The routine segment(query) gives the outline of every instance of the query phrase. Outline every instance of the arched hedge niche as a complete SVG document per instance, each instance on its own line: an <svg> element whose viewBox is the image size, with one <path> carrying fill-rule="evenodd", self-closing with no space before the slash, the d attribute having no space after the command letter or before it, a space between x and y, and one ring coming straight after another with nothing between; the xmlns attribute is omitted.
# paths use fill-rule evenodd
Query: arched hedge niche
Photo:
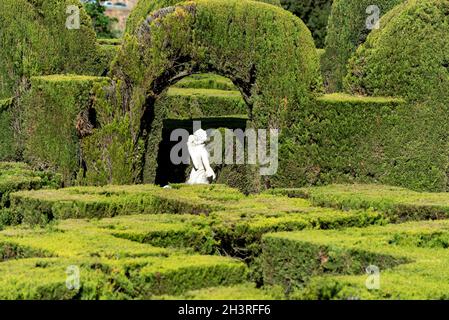
<svg viewBox="0 0 449 320"><path fill-rule="evenodd" d="M247 0L196 0L161 9L151 13L132 34L127 34L112 68L112 75L121 92L121 118L128 123L133 146L132 169L135 180L151 183L154 178L154 150L148 149L152 138L157 138L156 131L169 110L158 107L168 87L192 74L210 72L227 77L240 91L248 107L249 126L259 129L286 128L294 124L296 117L295 112L310 101L313 92L322 90L318 58L311 33L300 19L279 7L264 3Z"/></svg>

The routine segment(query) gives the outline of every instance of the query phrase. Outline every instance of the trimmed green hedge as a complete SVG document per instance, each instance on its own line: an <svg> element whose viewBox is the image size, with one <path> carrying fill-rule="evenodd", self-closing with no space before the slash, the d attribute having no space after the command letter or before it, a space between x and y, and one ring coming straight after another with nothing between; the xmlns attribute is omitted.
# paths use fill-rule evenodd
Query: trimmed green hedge
<svg viewBox="0 0 449 320"><path fill-rule="evenodd" d="M13 104L14 99L2 99L0 102L0 161L10 160L14 160L16 157L16 151L14 146L16 145L14 137L13 124L13 117L11 109Z"/></svg>
<svg viewBox="0 0 449 320"><path fill-rule="evenodd" d="M214 185L206 188L185 186L178 189L166 189L151 185L133 185L128 186L82 187L75 187L56 190L41 190L25 192L18 192L11 195L11 208L27 222L32 224L41 223L46 223L54 219L85 218L93 218L112 217L116 215L169 213L176 214L207 214L212 211L223 208L228 198L243 197L238 191L219 185ZM215 195L219 200L210 199ZM226 193L220 196L225 190Z"/></svg>
<svg viewBox="0 0 449 320"><path fill-rule="evenodd" d="M417 222L379 227L370 227L362 229L354 229L319 231L307 231L266 235L263 240L263 263L265 280L269 283L278 284L289 289L290 298L307 299L402 299L437 300L449 298L447 293L449 289L447 283L449 259L447 248L449 244L448 221ZM368 289L366 285L369 275L365 269L371 265L378 266L380 285L377 289Z"/></svg>
<svg viewBox="0 0 449 320"><path fill-rule="evenodd" d="M174 87L179 88L188 88L209 89L225 90L234 91L238 89L235 86L229 79L213 74L196 74L185 78L175 84Z"/></svg>
<svg viewBox="0 0 449 320"><path fill-rule="evenodd" d="M449 31L448 4L446 0L425 0L419 1L413 0L400 5L390 12L381 20L382 28L373 32L352 58L349 65L349 72L346 81L346 88L351 92L370 95L391 95L400 96L415 101L430 101L447 103L449 82L449 69L447 65L449 58L449 39L447 35Z"/></svg>
<svg viewBox="0 0 449 320"><path fill-rule="evenodd" d="M424 158L416 164L422 164L423 168L409 172L394 162L401 157L406 158L398 144L402 128L414 124L402 118L402 114L408 110L408 106L400 99L373 97L360 97L336 94L322 96L316 100L315 106L303 108L298 115L298 122L286 130L290 131L289 136L295 136L294 140L287 142L281 142L279 156L280 161L278 175L270 180L271 187L300 187L306 185L316 185L340 182L370 182L383 181L387 183L408 186L414 188L428 188L434 190L443 190L446 186L444 178L440 181L434 177L441 177L445 170L443 163L437 170L430 171L425 167L426 161L433 161L436 168L435 154L428 154L423 151L414 156ZM397 179L397 173L401 169L405 179ZM433 147L438 145L438 141L429 140L428 144Z"/></svg>
<svg viewBox="0 0 449 320"><path fill-rule="evenodd" d="M135 32L136 30L147 16L152 12L163 8L175 5L184 1L176 0L139 0L133 10L129 16L127 20L126 27L126 32L131 33ZM280 0L254 0L272 4L280 7Z"/></svg>
<svg viewBox="0 0 449 320"><path fill-rule="evenodd" d="M318 57L310 32L301 20L281 8L253 1L219 0L208 1L200 0L152 13L136 32L126 35L121 49L115 61L112 73L124 101L118 110L124 110L110 122L120 134L117 144L110 136L112 127L98 133L95 142L102 140L108 151L95 158L118 165L108 180L118 183L148 181L149 172L145 168L145 153L149 148L150 133L159 131L159 124L164 118L155 107L155 103L167 87L177 82L178 77L200 72L213 72L227 77L238 86L252 113L250 118L253 126L259 128L283 128L296 121L295 114L305 105L309 103L313 92L322 89ZM262 187L257 176L252 176L251 191L256 191ZM121 169L119 161L108 160L117 155L122 157ZM124 131L126 126L130 127L128 134ZM233 23L229 26L230 15ZM255 170L249 170L250 174L254 174ZM112 141L108 147L107 140Z"/></svg>
<svg viewBox="0 0 449 320"><path fill-rule="evenodd" d="M43 187L51 187L55 188L61 185L60 177L49 172L32 170L29 166L23 163L18 163L0 162L0 208L9 204L9 194L21 190L28 190L39 189Z"/></svg>
<svg viewBox="0 0 449 320"><path fill-rule="evenodd" d="M24 80L29 80L31 76L67 72L85 74L96 74L101 71L101 64L98 57L95 33L91 25L91 21L78 0L2 0L0 4L0 29L2 33L0 48L0 99L16 95L25 84ZM64 27L69 16L66 12L69 5L74 5L80 8L80 28L70 30Z"/></svg>
<svg viewBox="0 0 449 320"><path fill-rule="evenodd" d="M94 107L94 85L103 86L109 83L106 78L71 75L52 75L50 76L36 77L32 78L32 87L23 101L24 109L23 119L24 133L24 158L35 166L43 168L50 168L62 174L64 182L68 185L72 184L82 164L83 157L79 142L80 138L91 133L96 124L95 114L88 111Z"/></svg>
<svg viewBox="0 0 449 320"><path fill-rule="evenodd" d="M168 90L167 96L160 99L157 104L156 108L165 108L167 111L166 118L171 119L180 119L185 118L189 119L207 117L244 115L247 116L249 112L248 108L239 91L220 90L189 88L172 88Z"/></svg>
<svg viewBox="0 0 449 320"><path fill-rule="evenodd" d="M375 5L379 6L381 17L395 6L400 3L404 2L404 0L377 0L374 2L370 0L334 0L332 6L331 14L329 18L325 47L326 51L323 57L323 71L326 85L328 92L335 92L342 91L343 87L343 79L346 74L348 61L359 45L365 42L365 40L370 31L366 26L366 21L369 15L366 11L369 5ZM384 23L381 21L381 28L384 29Z"/></svg>
<svg viewBox="0 0 449 320"><path fill-rule="evenodd" d="M52 230L36 228L32 230L21 228L10 229L0 232L0 252L11 248L8 252L17 254L5 256L0 266L0 270L4 276L0 280L0 298L6 299L146 299L156 295L169 295L182 294L186 291L218 286L233 285L244 282L247 278L247 271L245 265L231 258L212 256L190 255L184 252L154 247L114 237L91 224L83 220L69 221L56 225ZM69 266L78 267L80 272L80 289L70 290L66 286Z"/></svg>
<svg viewBox="0 0 449 320"><path fill-rule="evenodd" d="M379 185L332 185L321 187L298 189L295 195L287 190L286 192L292 196L297 196L304 197L310 200L314 205L332 207L340 209L365 209L372 208L386 213L391 221L396 222L411 220L447 219L449 214L449 201L447 193L438 193L416 192L411 190L395 187Z"/></svg>

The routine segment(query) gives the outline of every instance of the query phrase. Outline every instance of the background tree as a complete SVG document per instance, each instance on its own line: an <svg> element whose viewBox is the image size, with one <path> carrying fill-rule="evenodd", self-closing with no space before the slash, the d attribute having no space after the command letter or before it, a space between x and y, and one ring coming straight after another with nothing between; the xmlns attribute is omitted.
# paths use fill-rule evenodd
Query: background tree
<svg viewBox="0 0 449 320"><path fill-rule="evenodd" d="M331 12L332 0L281 0L281 3L285 10L289 10L303 20L311 31L315 41L317 48L323 48L327 32L327 28L328 18Z"/></svg>
<svg viewBox="0 0 449 320"><path fill-rule="evenodd" d="M117 33L113 31L112 26L118 20L115 18L108 17L105 13L106 8L100 4L100 0L94 0L92 1L84 2L84 4L86 11L92 19L93 25L98 38L117 38Z"/></svg>

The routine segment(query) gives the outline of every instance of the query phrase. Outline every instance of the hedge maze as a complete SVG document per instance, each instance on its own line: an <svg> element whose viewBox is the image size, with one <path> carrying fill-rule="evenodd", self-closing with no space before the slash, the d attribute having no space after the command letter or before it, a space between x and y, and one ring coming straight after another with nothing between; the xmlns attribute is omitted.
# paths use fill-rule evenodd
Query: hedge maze
<svg viewBox="0 0 449 320"><path fill-rule="evenodd" d="M448 299L449 195L449 163L447 107L449 82L449 2L445 0L378 0L380 29L366 29L368 1L333 0L325 42L321 30L310 30L299 18L281 7L286 1L220 0L139 0L128 21L126 31L122 39L97 39L89 17L78 0L1 0L0 7L0 249L0 299L436 299ZM209 186L184 186L188 166L177 168L169 165L169 132L176 127L191 130L192 120L200 120L206 129L279 129L279 169L274 176L261 177L255 165L216 165L217 183ZM80 8L80 29L64 28L69 4ZM313 26L315 15L329 9L325 3L307 21ZM378 281L376 289L368 286L368 279ZM324 49L317 49L316 42L324 43ZM373 278L372 268L381 272Z"/></svg>

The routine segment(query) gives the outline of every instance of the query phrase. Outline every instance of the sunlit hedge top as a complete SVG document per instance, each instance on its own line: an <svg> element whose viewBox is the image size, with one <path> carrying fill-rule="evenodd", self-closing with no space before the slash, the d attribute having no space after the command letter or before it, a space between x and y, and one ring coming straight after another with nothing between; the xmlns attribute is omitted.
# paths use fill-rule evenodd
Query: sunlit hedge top
<svg viewBox="0 0 449 320"><path fill-rule="evenodd" d="M406 3L395 8L381 20L383 27L369 36L366 42L356 53L349 66L349 73L346 79L346 85L349 92L373 95L394 95L420 101L446 99L449 86L449 0L411 0Z"/></svg>
<svg viewBox="0 0 449 320"><path fill-rule="evenodd" d="M182 2L182 0L139 0L135 7L131 13L127 20L126 31L129 32L133 32L148 15L153 11L166 7L174 5L178 3ZM280 0L254 0L268 3L280 6Z"/></svg>
<svg viewBox="0 0 449 320"><path fill-rule="evenodd" d="M127 34L113 67L113 77L120 79L126 94L130 99L123 109L131 111L132 127L136 129L145 116L143 112L151 108L151 100L155 100L168 87L184 76L192 73L211 71L229 78L238 86L250 108L255 121L266 127L281 127L301 104L310 97L311 91L319 89L321 85L317 52L310 32L300 19L279 7L259 2L244 0L197 0L162 9L151 14L134 34Z"/></svg>
<svg viewBox="0 0 449 320"><path fill-rule="evenodd" d="M347 62L358 46L363 43L370 32L366 25L366 20L369 18L370 14L366 12L369 5L375 5L379 7L381 17L395 6L406 0L334 0L331 14L328 25L328 32L325 45L326 51L324 56L326 79L330 91L340 91L342 88L342 81L346 73Z"/></svg>
<svg viewBox="0 0 449 320"><path fill-rule="evenodd" d="M36 75L64 72L78 73L82 74L94 72L96 67L96 43L95 34L91 26L91 20L84 11L79 0L0 0L0 98L12 96L18 85L31 76ZM70 30L66 29L67 9L68 5L75 5L81 8L81 24L79 30Z"/></svg>

